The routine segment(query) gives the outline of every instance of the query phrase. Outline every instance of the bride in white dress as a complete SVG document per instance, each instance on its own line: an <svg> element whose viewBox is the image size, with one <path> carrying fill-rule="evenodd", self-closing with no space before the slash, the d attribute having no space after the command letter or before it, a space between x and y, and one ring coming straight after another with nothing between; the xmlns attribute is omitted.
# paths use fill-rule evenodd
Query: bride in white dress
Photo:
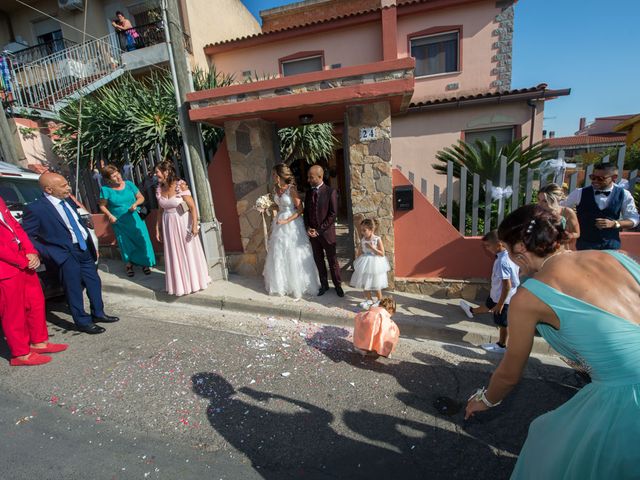
<svg viewBox="0 0 640 480"><path fill-rule="evenodd" d="M319 288L319 279L310 242L301 217L303 209L302 203L298 195L293 174L286 164L277 164L272 171L272 175L275 185L274 201L278 207L278 211L274 216L270 237L268 241L268 251L263 273L267 292L271 295L289 295L297 299L301 298L303 294L315 294Z"/></svg>

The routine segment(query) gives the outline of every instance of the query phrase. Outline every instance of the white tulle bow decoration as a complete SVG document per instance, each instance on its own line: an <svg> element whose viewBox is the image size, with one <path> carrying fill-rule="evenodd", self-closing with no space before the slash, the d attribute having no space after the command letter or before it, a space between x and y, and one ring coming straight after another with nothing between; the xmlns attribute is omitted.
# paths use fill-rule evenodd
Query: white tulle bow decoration
<svg viewBox="0 0 640 480"><path fill-rule="evenodd" d="M546 179L550 174L552 177L552 182L562 186L564 182L565 173L567 168L576 168L576 163L568 163L561 158L542 161L539 167L541 181Z"/></svg>
<svg viewBox="0 0 640 480"><path fill-rule="evenodd" d="M503 188L501 187L492 187L491 190L491 197L493 200L497 200L504 199L511 197L513 193L512 186L508 186Z"/></svg>

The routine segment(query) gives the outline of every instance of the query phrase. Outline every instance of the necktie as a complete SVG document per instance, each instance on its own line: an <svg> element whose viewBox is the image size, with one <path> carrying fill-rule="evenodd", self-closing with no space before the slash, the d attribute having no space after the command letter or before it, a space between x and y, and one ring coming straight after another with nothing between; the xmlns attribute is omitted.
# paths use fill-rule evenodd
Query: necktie
<svg viewBox="0 0 640 480"><path fill-rule="evenodd" d="M597 190L593 193L595 193L595 195L600 195L609 196L611 193L611 191L605 191Z"/></svg>
<svg viewBox="0 0 640 480"><path fill-rule="evenodd" d="M79 226L65 201L64 200L60 202L67 217L74 233L78 242L78 244L81 250L86 251L87 247L86 241L84 239Z"/></svg>

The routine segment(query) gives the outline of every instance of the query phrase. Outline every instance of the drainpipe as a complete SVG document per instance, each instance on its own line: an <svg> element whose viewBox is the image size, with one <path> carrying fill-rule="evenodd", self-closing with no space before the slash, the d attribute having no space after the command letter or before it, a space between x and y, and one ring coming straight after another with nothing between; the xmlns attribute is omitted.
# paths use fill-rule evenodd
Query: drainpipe
<svg viewBox="0 0 640 480"><path fill-rule="evenodd" d="M531 108L531 114L529 143L529 147L531 147L533 143L534 130L535 124L535 119L537 111L537 105L535 100L534 99L530 99L527 101L527 105Z"/></svg>

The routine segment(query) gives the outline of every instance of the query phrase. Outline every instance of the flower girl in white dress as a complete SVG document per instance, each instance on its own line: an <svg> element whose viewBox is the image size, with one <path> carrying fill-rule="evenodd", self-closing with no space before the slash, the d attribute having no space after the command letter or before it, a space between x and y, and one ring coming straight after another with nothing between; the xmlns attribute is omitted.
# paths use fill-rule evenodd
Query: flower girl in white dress
<svg viewBox="0 0 640 480"><path fill-rule="evenodd" d="M374 234L377 221L370 219L364 219L360 225L360 244L357 251L357 257L354 262L354 272L351 279L351 286L363 289L366 297L365 301L360 304L361 308L367 309L373 305L377 306L378 303L382 298L382 289L388 287L388 280L387 273L390 269L389 263L386 257L383 243L380 237ZM372 298L372 291L375 291L378 302L375 303Z"/></svg>
<svg viewBox="0 0 640 480"><path fill-rule="evenodd" d="M286 164L277 164L272 171L272 175L275 185L274 201L278 208L274 218L268 244L268 251L263 272L267 292L271 295L290 295L297 299L308 293L316 293L320 285L317 271L310 242L305 229L303 220L301 216L303 209L302 203L298 195L293 174Z"/></svg>

